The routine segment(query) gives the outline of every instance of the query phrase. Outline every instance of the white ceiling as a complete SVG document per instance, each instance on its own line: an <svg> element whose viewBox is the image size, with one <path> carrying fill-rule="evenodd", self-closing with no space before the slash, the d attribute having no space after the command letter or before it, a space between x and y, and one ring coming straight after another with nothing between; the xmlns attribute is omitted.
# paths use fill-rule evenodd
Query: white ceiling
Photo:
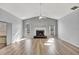
<svg viewBox="0 0 79 59"><path fill-rule="evenodd" d="M22 19L33 17L41 15L40 14L40 3L0 3L0 8L2 8L7 11L16 16ZM64 16L74 11L70 9L71 7L75 6L79 6L79 4L77 3L42 3L41 8L41 12L42 16L46 16L52 18L59 19Z"/></svg>

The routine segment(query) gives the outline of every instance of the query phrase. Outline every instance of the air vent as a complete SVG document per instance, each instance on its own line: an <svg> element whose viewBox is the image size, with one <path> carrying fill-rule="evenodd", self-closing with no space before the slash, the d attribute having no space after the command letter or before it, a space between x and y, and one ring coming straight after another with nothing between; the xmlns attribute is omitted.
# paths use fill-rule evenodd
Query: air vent
<svg viewBox="0 0 79 59"><path fill-rule="evenodd" d="M74 6L70 9L73 10L75 10L79 8L78 6Z"/></svg>

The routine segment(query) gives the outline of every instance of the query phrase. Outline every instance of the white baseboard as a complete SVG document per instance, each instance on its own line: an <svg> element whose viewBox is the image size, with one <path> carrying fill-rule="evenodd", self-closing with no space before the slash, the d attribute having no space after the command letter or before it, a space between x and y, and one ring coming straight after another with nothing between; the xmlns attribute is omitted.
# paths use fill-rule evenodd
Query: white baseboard
<svg viewBox="0 0 79 59"><path fill-rule="evenodd" d="M79 48L79 44L77 44L74 42L72 42L68 40L66 40L59 38L59 39L69 43Z"/></svg>

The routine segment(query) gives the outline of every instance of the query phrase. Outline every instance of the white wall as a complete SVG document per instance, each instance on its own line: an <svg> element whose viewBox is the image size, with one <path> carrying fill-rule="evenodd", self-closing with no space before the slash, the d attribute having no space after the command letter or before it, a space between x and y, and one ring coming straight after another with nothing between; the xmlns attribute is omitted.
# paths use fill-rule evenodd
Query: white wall
<svg viewBox="0 0 79 59"><path fill-rule="evenodd" d="M5 11L2 9L0 9L0 21L7 22L11 24L12 24L12 39L7 39L7 41L11 41L6 43L9 44L13 42L14 40L22 38L21 37L22 31L21 33L22 29L22 23L21 19L20 19L6 11Z"/></svg>
<svg viewBox="0 0 79 59"><path fill-rule="evenodd" d="M28 38L32 38L36 35L36 31L34 30L38 29L41 30L42 29L46 30L45 35L48 37L52 37L50 34L49 30L49 26L54 25L56 26L56 20L55 19L47 18L48 17L44 18L43 18L39 20L39 17L35 17L28 19L24 20L24 26L25 24L24 28L26 28L26 24L30 24L30 34L24 34L27 38L27 36L31 36ZM25 31L24 33L26 33Z"/></svg>
<svg viewBox="0 0 79 59"><path fill-rule="evenodd" d="M79 47L79 10L77 10L72 13L68 15L63 17L64 18L59 19L58 24L58 36L59 38L72 44Z"/></svg>

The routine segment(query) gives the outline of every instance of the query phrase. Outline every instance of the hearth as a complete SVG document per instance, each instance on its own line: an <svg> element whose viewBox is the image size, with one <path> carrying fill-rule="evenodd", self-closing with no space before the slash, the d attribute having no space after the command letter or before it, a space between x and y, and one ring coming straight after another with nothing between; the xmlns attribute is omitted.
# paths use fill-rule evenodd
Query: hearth
<svg viewBox="0 0 79 59"><path fill-rule="evenodd" d="M44 30L36 30L36 36L33 37L36 38L46 38L48 37L44 35Z"/></svg>

